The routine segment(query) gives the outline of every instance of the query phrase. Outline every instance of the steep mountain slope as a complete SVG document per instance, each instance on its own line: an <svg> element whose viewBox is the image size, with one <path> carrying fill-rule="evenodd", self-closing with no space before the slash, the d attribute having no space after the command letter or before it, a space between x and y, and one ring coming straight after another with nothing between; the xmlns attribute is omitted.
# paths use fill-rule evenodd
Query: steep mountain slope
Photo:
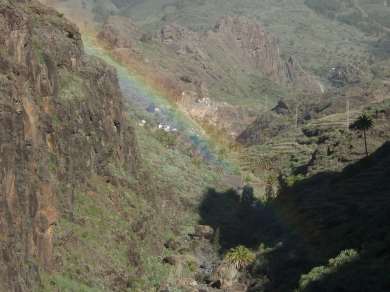
<svg viewBox="0 0 390 292"><path fill-rule="evenodd" d="M74 203L78 187L94 175L112 182L115 176L109 169L111 162L131 175L136 176L138 151L133 129L124 116L124 107L113 70L96 60L88 59L83 53L80 35L76 28L53 11L29 1L14 2L0 1L1 22L0 26L1 60L1 196L1 227L3 262L1 274L1 291L31 291L38 274L37 265L51 271L54 265L53 244L55 233L55 225L61 216L73 218Z"/></svg>
<svg viewBox="0 0 390 292"><path fill-rule="evenodd" d="M390 32L390 23L388 19L390 12L389 4L386 0L384 1L378 0L374 1L362 0L327 1L318 0L305 0L307 5L327 17L339 20L348 24L353 25L364 31L372 33L386 33Z"/></svg>
<svg viewBox="0 0 390 292"><path fill-rule="evenodd" d="M94 11L103 15L117 14L131 18L145 30L150 31L155 31L167 24L176 22L192 30L199 31L206 31L212 28L222 16L234 15L255 18L265 26L269 32L274 33L281 43L282 52L289 56L295 56L303 65L305 69L319 70L326 74L330 67L336 63L343 63L350 53L350 47L355 50L356 57L367 57L367 47L361 40L370 41L362 33L351 27L319 17L301 0L292 2L288 1L276 1L264 0L260 1L246 0L241 2L212 0L208 1L179 1L175 0L169 1L148 1L121 1L113 2L116 9L104 8L99 2L85 1L85 11ZM72 7L77 7L79 1L75 0L61 1L49 0L48 3L66 11L72 11ZM95 6L100 8L94 10Z"/></svg>
<svg viewBox="0 0 390 292"><path fill-rule="evenodd" d="M187 235L196 223L196 205L206 187L215 184L217 176L212 168L201 159L191 158L189 146L174 144L164 131L156 133L154 129L133 126L137 113L126 105L118 84L115 70L101 61L85 55L79 31L60 14L34 1L16 1L1 0L0 5L0 105L0 131L1 135L0 156L1 173L0 180L0 246L1 250L0 291L152 291L166 285L172 285L194 271L188 269L175 276L176 270L162 262L161 257L170 251L163 246L168 239Z"/></svg>

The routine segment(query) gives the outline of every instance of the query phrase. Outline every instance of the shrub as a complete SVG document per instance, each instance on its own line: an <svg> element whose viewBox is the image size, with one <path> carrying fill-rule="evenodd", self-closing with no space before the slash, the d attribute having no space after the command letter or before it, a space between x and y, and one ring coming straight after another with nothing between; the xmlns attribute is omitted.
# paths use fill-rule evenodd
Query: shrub
<svg viewBox="0 0 390 292"><path fill-rule="evenodd" d="M177 138L176 134L169 132L167 132L161 129L156 132L156 138L166 147L170 148L174 148L177 144Z"/></svg>
<svg viewBox="0 0 390 292"><path fill-rule="evenodd" d="M297 183L301 181L305 178L305 176L301 174L297 174L299 175L291 175L286 178L286 182L287 186L291 187L295 185Z"/></svg>
<svg viewBox="0 0 390 292"><path fill-rule="evenodd" d="M247 248L241 245L231 249L228 251L224 258L225 261L235 266L239 270L244 268L253 263L256 257L255 253L250 250Z"/></svg>
<svg viewBox="0 0 390 292"><path fill-rule="evenodd" d="M308 273L301 276L299 283L299 288L295 291L304 291L307 286L313 282L317 281L329 274L336 272L338 268L358 258L359 255L357 251L353 249L347 249L349 250L344 250L340 252L340 253L337 257L329 259L328 264L324 266L315 267Z"/></svg>

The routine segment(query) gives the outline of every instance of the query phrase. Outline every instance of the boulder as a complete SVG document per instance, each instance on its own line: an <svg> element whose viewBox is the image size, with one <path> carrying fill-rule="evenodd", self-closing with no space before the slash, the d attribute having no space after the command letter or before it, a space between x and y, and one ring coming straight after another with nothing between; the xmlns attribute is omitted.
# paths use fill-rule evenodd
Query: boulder
<svg viewBox="0 0 390 292"><path fill-rule="evenodd" d="M170 239L164 244L165 248L173 250L178 250L180 247L180 243L177 241L173 239Z"/></svg>
<svg viewBox="0 0 390 292"><path fill-rule="evenodd" d="M176 266L180 264L181 260L179 256L168 256L164 258L163 261L164 264L168 264L174 266Z"/></svg>
<svg viewBox="0 0 390 292"><path fill-rule="evenodd" d="M211 286L215 288L222 289L230 288L237 284L236 281L238 280L239 272L235 266L231 264L223 262L213 271L211 279L212 279L212 283Z"/></svg>
<svg viewBox="0 0 390 292"><path fill-rule="evenodd" d="M211 240L214 234L214 230L211 226L205 225L197 225L195 228L195 236L200 238L205 239Z"/></svg>
<svg viewBox="0 0 390 292"><path fill-rule="evenodd" d="M278 103L272 110L274 112L281 115L288 115L290 112L289 108L285 102L281 100L279 100Z"/></svg>

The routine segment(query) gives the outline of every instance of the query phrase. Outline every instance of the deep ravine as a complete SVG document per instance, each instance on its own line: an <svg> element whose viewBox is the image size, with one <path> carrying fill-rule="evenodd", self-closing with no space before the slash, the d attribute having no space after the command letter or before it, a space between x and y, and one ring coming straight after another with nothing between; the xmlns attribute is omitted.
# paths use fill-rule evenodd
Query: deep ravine
<svg viewBox="0 0 390 292"><path fill-rule="evenodd" d="M218 191L211 189L206 191L199 207L200 223L212 226L218 237L211 240L205 240L201 238L187 238L188 244L198 246L191 251L191 255L195 257L199 264L192 283L193 288L204 289L199 291L217 291L221 288L215 273L224 255L229 249L239 245L244 245L257 250L260 245L263 250L258 255L258 263L250 270L244 272L231 283L229 272L225 272L220 275L222 283L226 281L231 286L223 291L260 291L259 289L269 289L263 291L274 291L274 286L290 287L295 285L291 282L298 281L299 269L294 270L292 280L286 281L286 285L271 283L269 277L273 277L278 283L285 273L280 271L282 264L290 264L290 257L295 259L295 254L302 254L302 247L297 239L282 222L273 208L265 205L257 199L251 198L253 202L249 205L242 200L243 191L241 187L235 191ZM158 94L142 82L142 78L133 73L111 57L109 52L100 47L92 37L84 36L84 44L86 53L102 59L116 69L120 87L123 95L136 113L136 117L140 122L138 126L146 126L142 121L147 121L153 123L152 127L162 127L167 131L176 131L192 144L193 148L201 155L203 160L212 166L222 167L224 174L221 179L229 185L229 181L241 175L236 173L239 169L227 156L227 160L223 160L215 153L207 135L197 124L169 102L166 97ZM237 183L231 182L231 187L237 187ZM176 261L174 256L166 261ZM276 261L270 264L264 263L271 260Z"/></svg>

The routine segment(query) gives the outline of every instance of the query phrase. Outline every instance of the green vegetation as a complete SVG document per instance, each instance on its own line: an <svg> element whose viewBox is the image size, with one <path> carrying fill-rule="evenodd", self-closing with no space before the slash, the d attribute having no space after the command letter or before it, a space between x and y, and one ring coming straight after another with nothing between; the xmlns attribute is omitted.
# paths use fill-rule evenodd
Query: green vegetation
<svg viewBox="0 0 390 292"><path fill-rule="evenodd" d="M86 92L86 88L82 78L76 74L72 72L66 70L62 70L60 74L59 87L59 96L62 101L69 101L76 102L84 100L87 95Z"/></svg>
<svg viewBox="0 0 390 292"><path fill-rule="evenodd" d="M48 275L45 275L44 279L48 278L51 279L46 281L48 281L46 285L38 292L51 292L54 290L52 289L57 289L62 292L100 292L104 291L102 289L92 288L87 286L82 283L72 279L65 277L67 276L57 275L49 277Z"/></svg>
<svg viewBox="0 0 390 292"><path fill-rule="evenodd" d="M286 182L287 186L291 187L295 185L297 183L301 181L305 178L302 174L297 174L299 175L291 175L286 178Z"/></svg>
<svg viewBox="0 0 390 292"><path fill-rule="evenodd" d="M327 265L313 268L310 272L301 276L299 283L299 288L295 291L307 291L306 288L314 282L318 281L322 279L328 275L333 273L337 273L337 272L342 266L347 264L358 259L359 255L357 251L353 249L348 249L350 250L345 250L340 252L338 256L329 260Z"/></svg>
<svg viewBox="0 0 390 292"><path fill-rule="evenodd" d="M130 186L130 188L119 186L96 176L87 181L88 191L84 191L82 187L75 191L74 211L71 216L62 218L56 226L56 255L61 261L62 268L44 279L44 286L47 291L59 290L72 292L81 291L89 292L113 290L128 291L151 291L175 279L170 276L172 268L163 264L161 259L165 253L161 242L170 238L175 234L183 232L197 222L196 213L192 210L204 188L215 183L215 175L202 160L198 165L192 165L190 157L180 151L179 146L167 148L151 130L139 127L137 131L137 135L144 166L138 171L145 177L136 179L130 177L114 163L109 164L110 174ZM194 261L188 261L186 273L194 273L196 269ZM76 286L85 290L75 290Z"/></svg>
<svg viewBox="0 0 390 292"><path fill-rule="evenodd" d="M305 3L316 11L332 19L336 19L349 25L355 26L364 31L370 33L376 33L387 30L385 29L390 26L389 18L390 12L390 7L386 5L386 1L378 0L306 0Z"/></svg>
<svg viewBox="0 0 390 292"><path fill-rule="evenodd" d="M156 138L164 145L169 148L174 148L177 144L177 134L172 132L168 132L162 129L158 129L155 133L156 134Z"/></svg>
<svg viewBox="0 0 390 292"><path fill-rule="evenodd" d="M234 266L238 269L240 270L245 268L249 265L255 261L256 255L250 250L244 246L241 245L236 247L229 250L226 254L224 258L224 260Z"/></svg>

